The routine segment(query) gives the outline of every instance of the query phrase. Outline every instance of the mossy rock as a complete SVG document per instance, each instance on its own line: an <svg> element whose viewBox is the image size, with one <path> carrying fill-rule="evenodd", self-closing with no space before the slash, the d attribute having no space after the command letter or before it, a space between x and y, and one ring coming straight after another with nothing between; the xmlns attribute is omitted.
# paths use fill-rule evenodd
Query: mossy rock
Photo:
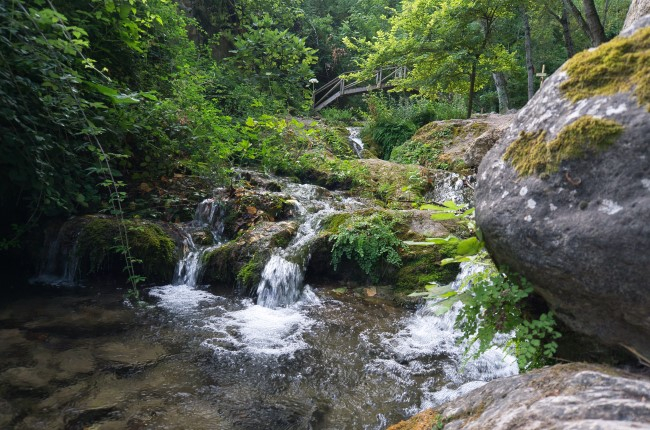
<svg viewBox="0 0 650 430"><path fill-rule="evenodd" d="M429 283L434 282L444 285L453 281L459 272L459 264L449 264L442 267L439 262L445 258L452 257L455 250L449 247L427 246L410 246L407 251L402 256L403 265L396 274L395 287L397 291L406 295L416 291L420 291Z"/></svg>
<svg viewBox="0 0 650 430"><path fill-rule="evenodd" d="M284 221L275 223L269 222L262 222L236 239L227 243L204 255L204 270L201 282L217 286L223 286L235 288L242 293L254 293L254 288L259 284L261 272L271 256L274 248L284 248L295 236L298 226L295 222Z"/></svg>
<svg viewBox="0 0 650 430"><path fill-rule="evenodd" d="M428 168L442 169L464 174L472 173L479 163L481 158L494 143L512 120L513 115L503 115L489 114L470 119L464 120L435 121L421 127L407 142L393 149L390 160L398 163L409 164L418 164ZM480 144L476 145L477 140Z"/></svg>
<svg viewBox="0 0 650 430"><path fill-rule="evenodd" d="M579 158L605 150L612 145L624 130L623 126L615 121L587 116L583 116L563 128L554 139L547 141L545 131L528 132L522 131L520 135L508 148L504 155L504 159L510 162L520 175L545 174L556 173L563 161Z"/></svg>
<svg viewBox="0 0 650 430"><path fill-rule="evenodd" d="M444 284L452 281L459 271L457 263L440 267L439 261L454 254L455 249L451 247L433 246L404 246L399 252L403 263L399 267L385 264L380 267L379 273L375 273L375 283L372 277L364 273L356 262L342 257L337 271L332 268L332 237L353 217L376 216L377 211L360 211L356 213L345 213L332 215L324 221L320 237L313 245L307 273L307 282L318 282L324 280L339 282L353 282L363 285L375 284L390 285L394 293L392 298L402 304L414 302L406 297L409 293L420 290L429 282L435 281ZM430 236L445 237L450 231L440 223L431 220L429 211L410 210L406 211L387 210L380 213L393 225L392 229L400 240L421 241Z"/></svg>
<svg viewBox="0 0 650 430"><path fill-rule="evenodd" d="M286 220L293 215L294 206L287 196L273 192L262 191L243 187L225 190L220 194L216 196L223 208L224 237L228 238L232 238L262 222Z"/></svg>
<svg viewBox="0 0 650 430"><path fill-rule="evenodd" d="M619 37L594 49L581 52L572 57L562 68L570 78L560 84L560 90L569 98L575 102L596 96L609 96L620 93L633 92L640 106L644 106L650 112L650 54L650 26L639 30L627 37Z"/></svg>
<svg viewBox="0 0 650 430"><path fill-rule="evenodd" d="M124 276L125 261L124 256L120 251L120 221L114 218L94 216L82 217L68 223L81 222L77 241L76 252L79 259L79 270L82 276L93 276L109 273L118 276ZM147 283L163 283L171 281L178 256L176 250L176 245L170 234L153 222L141 220L127 220L125 223L131 255L135 260L134 266L136 273L145 277Z"/></svg>

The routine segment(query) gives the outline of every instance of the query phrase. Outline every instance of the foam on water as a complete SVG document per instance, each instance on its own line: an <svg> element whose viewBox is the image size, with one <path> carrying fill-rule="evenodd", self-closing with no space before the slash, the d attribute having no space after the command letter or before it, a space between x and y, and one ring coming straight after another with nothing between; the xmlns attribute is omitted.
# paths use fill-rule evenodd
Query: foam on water
<svg viewBox="0 0 650 430"><path fill-rule="evenodd" d="M197 309L204 305L210 305L219 301L226 300L222 297L216 296L206 291L200 290L188 285L166 285L152 288L148 292L149 295L155 297L160 301L156 304L160 307L178 314L188 313Z"/></svg>
<svg viewBox="0 0 650 430"><path fill-rule="evenodd" d="M216 335L205 340L202 345L219 353L236 354L246 354L254 356L292 356L296 351L307 348L309 345L303 340L303 334L317 323L302 312L299 305L289 307L271 308L253 304L250 300L246 307L236 311L228 312L219 317L212 317L203 327Z"/></svg>
<svg viewBox="0 0 650 430"><path fill-rule="evenodd" d="M406 320L403 328L393 335L386 335L382 342L384 346L393 356L393 364L383 360L374 360L373 366L382 367L395 373L396 364L402 367L402 371L412 375L432 376L436 374L443 374L447 384L441 388L437 385L436 378L430 378L421 385L422 398L420 407L410 412L437 406L476 388L493 379L515 375L519 372L516 359L501 349L494 347L475 359L468 361L464 353L467 347L465 343L458 343L463 334L453 326L462 304L457 303L450 311L440 316L434 314L432 306L426 306L417 311L413 316ZM455 282L456 288L464 278L481 269L463 263L461 273ZM438 386L432 391L431 386Z"/></svg>

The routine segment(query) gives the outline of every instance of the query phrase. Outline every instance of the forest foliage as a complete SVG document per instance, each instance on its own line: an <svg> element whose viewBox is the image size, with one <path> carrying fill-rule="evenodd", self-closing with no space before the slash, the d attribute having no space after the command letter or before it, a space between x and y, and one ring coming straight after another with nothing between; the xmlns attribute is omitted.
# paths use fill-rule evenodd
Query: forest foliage
<svg viewBox="0 0 650 430"><path fill-rule="evenodd" d="M325 164L342 174L350 169L331 159L332 133L308 121L291 119L310 116L314 78L321 83L355 69L359 77L383 66L399 64L409 67L410 74L393 82L396 87L390 96L372 95L363 101L348 100L355 109L355 117L368 118L370 139L376 141L385 158L424 122L480 111L499 109L495 74L503 75L510 107L522 106L527 98L527 56L537 72L543 63L552 72L569 56L599 41L590 28L590 5L594 6L607 39L619 32L629 1L621 0L555 1L542 5L520 0L335 0L215 0L4 0L0 5L0 132L1 138L0 203L3 209L0 248L20 246L21 233L45 218L110 210L112 192L97 184L105 183L108 161L121 196L130 196L135 188L178 175L195 175L225 184L232 166L254 166L307 178L312 167ZM283 154L298 150L304 167L289 162ZM526 24L530 31L531 51L526 54ZM320 155L303 153L321 147Z"/></svg>

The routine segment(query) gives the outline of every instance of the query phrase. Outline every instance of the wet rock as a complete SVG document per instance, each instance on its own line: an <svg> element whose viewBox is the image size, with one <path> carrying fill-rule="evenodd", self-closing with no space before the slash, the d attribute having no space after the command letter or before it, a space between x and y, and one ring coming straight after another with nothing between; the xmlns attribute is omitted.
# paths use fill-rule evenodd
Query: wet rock
<svg viewBox="0 0 650 430"><path fill-rule="evenodd" d="M118 310L105 309L94 306L80 306L72 310L66 311L63 315L40 319L25 324L25 327L31 330L45 330L51 332L70 334L111 332L117 330L121 330L127 327L133 320L133 311L126 309L116 309Z"/></svg>
<svg viewBox="0 0 650 430"><path fill-rule="evenodd" d="M504 265L528 278L562 321L575 331L598 338L602 344L613 346L624 345L650 357L650 252L650 224L647 217L650 212L650 107L647 83L648 52L647 45L650 29L650 15L640 21L625 35L572 58L548 80L534 98L518 114L511 128L481 163L476 197L477 219L491 254L499 264Z"/></svg>
<svg viewBox="0 0 650 430"><path fill-rule="evenodd" d="M103 360L131 367L140 366L144 366L152 363L158 360L164 356L166 352L164 348L157 344L151 344L143 342L130 341L128 342L112 342L101 345L96 351L97 358Z"/></svg>
<svg viewBox="0 0 650 430"><path fill-rule="evenodd" d="M93 356L90 351L84 348L75 348L61 353L56 356L57 366L64 374L73 375L88 373L95 371L95 361Z"/></svg>
<svg viewBox="0 0 650 430"><path fill-rule="evenodd" d="M251 187L249 183L247 187L231 188L218 190L215 199L223 208L223 235L229 239L263 222L274 222L290 219L295 213L295 207L289 196L276 192L271 192Z"/></svg>
<svg viewBox="0 0 650 430"><path fill-rule="evenodd" d="M38 404L38 409L51 410L61 410L66 405L72 401L85 395L88 385L84 382L65 387L58 390L53 393L47 398Z"/></svg>
<svg viewBox="0 0 650 430"><path fill-rule="evenodd" d="M205 270L203 274L202 282L217 285L238 286L245 291L249 291L259 283L262 269L271 256L273 248L284 248L296 234L299 225L293 221L282 221L280 222L261 222L238 238L216 249L205 256Z"/></svg>
<svg viewBox="0 0 650 430"><path fill-rule="evenodd" d="M49 383L54 377L56 373L54 370L40 367L15 367L6 370L0 375L0 379L4 385L5 384L21 390L25 390L42 389L47 388Z"/></svg>
<svg viewBox="0 0 650 430"><path fill-rule="evenodd" d="M523 428L532 430L539 429L619 429L650 428L650 379L600 366L575 363L539 369L525 374L490 382L462 397L435 408L432 412L440 414L445 430L472 429L484 429L499 430ZM393 428L405 429L416 428L402 426ZM424 414L432 414L431 410Z"/></svg>
<svg viewBox="0 0 650 430"><path fill-rule="evenodd" d="M15 414L14 413L12 405L7 401L3 399L0 399L0 428L9 428L9 425L13 419Z"/></svg>

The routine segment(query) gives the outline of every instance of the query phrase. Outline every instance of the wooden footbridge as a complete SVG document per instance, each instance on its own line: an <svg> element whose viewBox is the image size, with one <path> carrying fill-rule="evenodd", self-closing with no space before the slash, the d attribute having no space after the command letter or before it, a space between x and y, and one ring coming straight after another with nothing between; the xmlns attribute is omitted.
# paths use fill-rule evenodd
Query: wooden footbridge
<svg viewBox="0 0 650 430"><path fill-rule="evenodd" d="M342 96L356 94L364 93L379 89L389 89L393 87L391 80L395 78L401 78L405 77L408 71L406 67L400 66L383 68L376 71L374 82L371 80L359 80L347 82L339 77L332 80L314 91L313 98L313 108L317 111L327 106Z"/></svg>

